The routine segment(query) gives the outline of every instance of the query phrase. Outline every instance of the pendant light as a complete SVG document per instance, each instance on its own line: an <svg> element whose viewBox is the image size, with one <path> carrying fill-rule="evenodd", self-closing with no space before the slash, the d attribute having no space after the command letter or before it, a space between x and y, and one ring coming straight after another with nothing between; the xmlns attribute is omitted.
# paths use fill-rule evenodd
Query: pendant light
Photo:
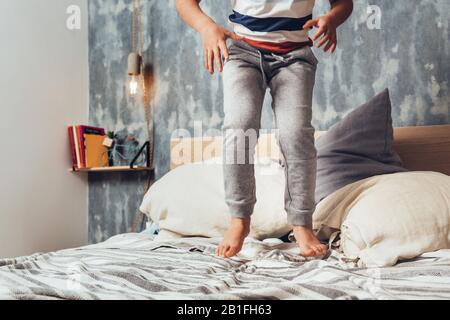
<svg viewBox="0 0 450 320"><path fill-rule="evenodd" d="M132 51L128 57L128 88L130 96L134 96L138 93L139 83L141 78L142 70L142 53L138 51L136 44L136 40L137 34L136 30L137 20L139 20L139 40L141 44L142 38L142 26L140 5L140 1L138 1L138 7L136 11L136 0L132 0ZM135 16L137 12L137 17Z"/></svg>
<svg viewBox="0 0 450 320"><path fill-rule="evenodd" d="M141 72L141 68L142 60L141 56L138 53L134 52L135 53L130 53L128 57L128 74L129 80L128 78L129 94L133 96L134 96L138 93L138 89Z"/></svg>

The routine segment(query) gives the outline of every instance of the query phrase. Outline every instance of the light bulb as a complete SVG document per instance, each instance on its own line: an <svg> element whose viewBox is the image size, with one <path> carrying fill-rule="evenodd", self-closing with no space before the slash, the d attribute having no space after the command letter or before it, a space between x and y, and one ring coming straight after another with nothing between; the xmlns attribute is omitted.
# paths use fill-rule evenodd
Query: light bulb
<svg viewBox="0 0 450 320"><path fill-rule="evenodd" d="M129 91L132 96L136 95L138 90L138 76L134 75L131 75L129 79Z"/></svg>

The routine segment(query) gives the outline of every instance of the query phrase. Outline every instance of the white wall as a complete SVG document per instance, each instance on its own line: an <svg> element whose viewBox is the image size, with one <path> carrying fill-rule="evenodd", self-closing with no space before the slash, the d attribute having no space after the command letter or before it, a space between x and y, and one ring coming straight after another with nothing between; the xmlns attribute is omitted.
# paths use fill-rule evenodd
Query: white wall
<svg viewBox="0 0 450 320"><path fill-rule="evenodd" d="M0 0L0 208L0 257L10 257L82 245L87 242L87 179L68 172L71 163L67 140L67 124L88 122L88 57L87 0ZM82 30L70 31L66 26L66 8L73 4L81 6Z"/></svg>

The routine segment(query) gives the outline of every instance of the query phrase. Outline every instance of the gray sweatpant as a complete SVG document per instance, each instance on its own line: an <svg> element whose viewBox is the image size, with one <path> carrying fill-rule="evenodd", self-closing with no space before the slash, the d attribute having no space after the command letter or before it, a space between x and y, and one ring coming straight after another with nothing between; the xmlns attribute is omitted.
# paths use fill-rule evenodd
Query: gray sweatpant
<svg viewBox="0 0 450 320"><path fill-rule="evenodd" d="M239 218L248 218L252 215L256 199L254 168L254 152L260 128L262 106L266 90L269 88L273 99L273 107L278 135L278 140L285 162L286 181L285 200L285 209L288 215L288 224L312 227L312 215L315 209L315 188L317 155L314 143L315 130L311 123L312 117L312 98L317 61L310 47L306 46L286 54L278 55L259 50L244 42L231 41L229 47L230 58L226 61L223 72L224 90L224 110L225 114L224 127L224 174L226 201L232 216Z"/></svg>

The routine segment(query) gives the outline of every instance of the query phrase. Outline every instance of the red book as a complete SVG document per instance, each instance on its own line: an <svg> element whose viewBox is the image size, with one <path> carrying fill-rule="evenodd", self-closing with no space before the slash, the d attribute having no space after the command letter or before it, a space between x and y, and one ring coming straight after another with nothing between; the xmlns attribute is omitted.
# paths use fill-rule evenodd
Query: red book
<svg viewBox="0 0 450 320"><path fill-rule="evenodd" d="M78 166L76 154L75 145L73 133L73 126L69 126L68 129L69 139L70 147L72 158L72 165L75 171L76 170L78 169Z"/></svg>
<svg viewBox="0 0 450 320"><path fill-rule="evenodd" d="M89 134L100 135L104 136L105 134L105 129L96 127L82 125L78 125L77 127L76 125L78 140L78 145L80 157L80 164L82 168L86 168L85 146L85 134Z"/></svg>

